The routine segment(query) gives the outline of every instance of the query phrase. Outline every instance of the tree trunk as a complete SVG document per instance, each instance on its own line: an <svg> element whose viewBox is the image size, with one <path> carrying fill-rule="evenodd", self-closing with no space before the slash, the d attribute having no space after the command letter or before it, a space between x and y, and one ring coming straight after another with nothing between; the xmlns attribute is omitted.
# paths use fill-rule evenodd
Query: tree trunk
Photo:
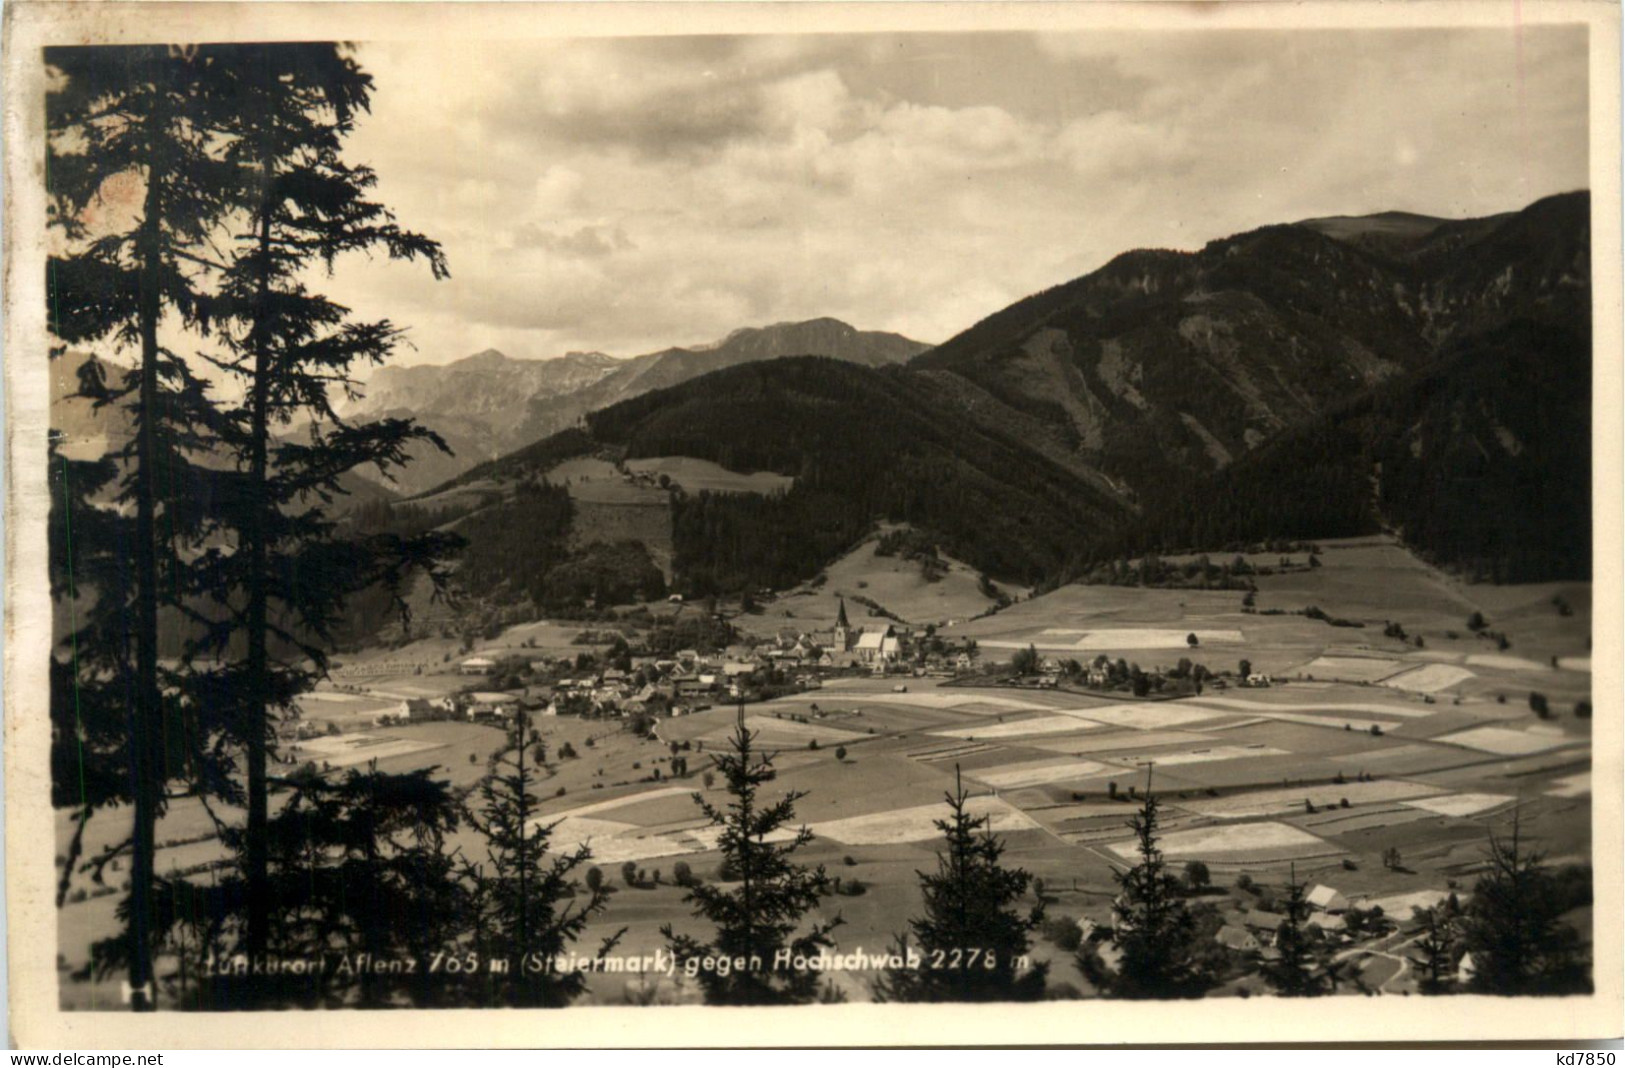
<svg viewBox="0 0 1625 1068"><path fill-rule="evenodd" d="M268 313L271 206L267 201L260 213L259 238L261 258L258 317L253 325L255 370L251 390L250 492L253 496L245 536L249 558L248 595L246 746L248 807L245 833L247 857L247 942L250 959L263 959L269 943L269 905L267 739L268 651L267 647L268 589L266 536L268 500L268 414L271 367L267 339L272 334L263 318Z"/></svg>
<svg viewBox="0 0 1625 1068"><path fill-rule="evenodd" d="M155 1010L153 991L153 891L155 827L161 792L159 754L161 741L162 697L158 681L158 583L156 493L159 346L157 334L162 305L161 282L161 218L164 175L156 164L150 166L140 235L139 326L141 345L141 374L138 403L137 458L133 479L136 498L136 527L134 557L137 597L134 626L136 641L136 674L129 747L133 820L129 932L131 939L129 967L130 1004L133 1012Z"/></svg>

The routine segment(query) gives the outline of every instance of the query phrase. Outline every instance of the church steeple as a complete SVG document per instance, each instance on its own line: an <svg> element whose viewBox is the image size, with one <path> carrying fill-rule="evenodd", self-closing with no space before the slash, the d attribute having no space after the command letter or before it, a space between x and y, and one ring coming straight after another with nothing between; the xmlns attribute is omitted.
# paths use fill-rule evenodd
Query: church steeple
<svg viewBox="0 0 1625 1068"><path fill-rule="evenodd" d="M838 617L833 629L834 643L842 652L849 651L852 645L852 638L843 596L839 598L839 606Z"/></svg>
<svg viewBox="0 0 1625 1068"><path fill-rule="evenodd" d="M844 630L850 629L850 625L848 619L844 602L844 597L838 597L839 603L838 617L836 622L836 626Z"/></svg>

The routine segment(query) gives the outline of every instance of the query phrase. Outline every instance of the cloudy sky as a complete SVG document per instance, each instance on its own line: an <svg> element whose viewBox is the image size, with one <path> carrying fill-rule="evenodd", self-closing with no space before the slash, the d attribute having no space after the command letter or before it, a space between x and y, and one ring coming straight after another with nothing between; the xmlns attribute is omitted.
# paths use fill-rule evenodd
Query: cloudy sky
<svg viewBox="0 0 1625 1068"><path fill-rule="evenodd" d="M737 327L825 315L937 342L1024 295L1087 272L1130 247L1197 248L1209 240L1265 223L1397 209L1457 218L1504 211L1587 183L1586 51L1584 29L1504 31L1250 31L645 38L509 44L364 44L358 55L377 80L374 110L352 138L353 158L378 169L380 197L408 224L444 242L453 278L435 284L424 270L375 262L344 262L332 289L363 313L409 323L416 348L400 362L444 363L487 347L534 359L587 349L623 355L715 339Z"/></svg>

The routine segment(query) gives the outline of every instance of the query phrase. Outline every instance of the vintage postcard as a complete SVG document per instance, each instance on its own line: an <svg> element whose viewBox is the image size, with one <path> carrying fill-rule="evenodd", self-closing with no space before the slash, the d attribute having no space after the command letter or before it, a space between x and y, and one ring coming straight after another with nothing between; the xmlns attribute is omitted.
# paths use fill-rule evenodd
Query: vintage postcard
<svg viewBox="0 0 1625 1068"><path fill-rule="evenodd" d="M14 1040L27 1047L502 1046L1447 1041L1618 1036L1621 1023L1619 6L1601 3L314 4L8 3L5 14L6 854Z"/></svg>

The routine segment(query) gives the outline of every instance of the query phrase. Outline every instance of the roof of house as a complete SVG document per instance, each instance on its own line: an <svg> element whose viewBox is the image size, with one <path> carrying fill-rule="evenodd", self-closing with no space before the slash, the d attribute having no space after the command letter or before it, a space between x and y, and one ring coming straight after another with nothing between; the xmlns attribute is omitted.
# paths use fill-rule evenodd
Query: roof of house
<svg viewBox="0 0 1625 1068"><path fill-rule="evenodd" d="M878 651L882 648L887 634L881 631L866 631L860 637L855 648L862 650L874 650Z"/></svg>
<svg viewBox="0 0 1625 1068"><path fill-rule="evenodd" d="M1321 884L1317 884L1308 893L1306 899L1310 905L1327 910L1338 909L1346 909L1349 904L1347 899L1334 888Z"/></svg>
<svg viewBox="0 0 1625 1068"><path fill-rule="evenodd" d="M465 660L461 662L461 666L465 667L476 666L495 666L495 661L491 659L483 657L473 657Z"/></svg>
<svg viewBox="0 0 1625 1068"><path fill-rule="evenodd" d="M1215 936L1216 941L1227 948L1239 950L1259 948L1257 940L1251 933L1243 927L1227 924L1218 931Z"/></svg>

